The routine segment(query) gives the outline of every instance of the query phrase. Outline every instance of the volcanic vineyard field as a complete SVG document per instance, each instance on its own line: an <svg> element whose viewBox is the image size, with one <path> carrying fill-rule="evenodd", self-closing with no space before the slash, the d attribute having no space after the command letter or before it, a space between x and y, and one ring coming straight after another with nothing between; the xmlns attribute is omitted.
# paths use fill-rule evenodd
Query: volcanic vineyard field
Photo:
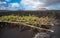
<svg viewBox="0 0 60 38"><path fill-rule="evenodd" d="M32 35L28 35L33 37L30 37L31 38L34 37L35 34L39 32L44 32L44 33L48 31L48 32L54 32L54 30L52 30L51 28L54 27L57 22L57 20L59 20L60 19L60 14L59 11L0 11L0 30L4 31L3 30L6 31L8 29L10 30L11 29L12 30L12 29L20 32L24 32L24 31L33 31L34 35L32 34ZM22 37L24 36L22 35ZM5 30L4 29L5 29ZM14 33L15 34L15 33ZM28 37L29 38L29 37Z"/></svg>

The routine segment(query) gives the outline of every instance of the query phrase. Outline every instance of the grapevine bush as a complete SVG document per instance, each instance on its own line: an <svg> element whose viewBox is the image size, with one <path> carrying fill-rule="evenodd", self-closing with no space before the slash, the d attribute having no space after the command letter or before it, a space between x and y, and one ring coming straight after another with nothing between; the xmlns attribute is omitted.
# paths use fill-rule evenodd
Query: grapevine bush
<svg viewBox="0 0 60 38"><path fill-rule="evenodd" d="M34 24L45 25L55 23L56 21L55 17L47 17L49 16L39 17L33 15L25 16L12 15L8 15L10 16L1 16L0 18L0 22L8 21L9 22L25 22L26 23L36 25Z"/></svg>

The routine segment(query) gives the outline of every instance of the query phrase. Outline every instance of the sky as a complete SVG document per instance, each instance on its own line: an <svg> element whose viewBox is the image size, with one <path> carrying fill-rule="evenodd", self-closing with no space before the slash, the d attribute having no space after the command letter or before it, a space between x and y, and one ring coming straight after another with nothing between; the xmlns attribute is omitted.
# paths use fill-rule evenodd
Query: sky
<svg viewBox="0 0 60 38"><path fill-rule="evenodd" d="M39 10L41 8L45 8L49 10L60 10L60 0L0 0L0 10Z"/></svg>

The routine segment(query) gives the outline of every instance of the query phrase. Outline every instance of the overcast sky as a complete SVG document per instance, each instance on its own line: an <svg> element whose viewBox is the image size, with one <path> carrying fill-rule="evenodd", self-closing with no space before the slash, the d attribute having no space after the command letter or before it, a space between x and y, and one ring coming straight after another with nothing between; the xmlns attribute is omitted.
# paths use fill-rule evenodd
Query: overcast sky
<svg viewBox="0 0 60 38"><path fill-rule="evenodd" d="M51 10L60 10L60 0L0 0L0 10L38 10L40 8L45 8Z"/></svg>

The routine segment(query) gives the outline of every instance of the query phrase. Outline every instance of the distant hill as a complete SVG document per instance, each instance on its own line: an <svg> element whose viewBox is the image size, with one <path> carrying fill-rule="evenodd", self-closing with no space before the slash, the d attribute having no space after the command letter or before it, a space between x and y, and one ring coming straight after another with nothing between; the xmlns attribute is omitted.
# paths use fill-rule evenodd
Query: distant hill
<svg viewBox="0 0 60 38"><path fill-rule="evenodd" d="M44 8L39 8L38 10L44 11L49 9Z"/></svg>
<svg viewBox="0 0 60 38"><path fill-rule="evenodd" d="M60 11L60 10L49 10L44 8L40 8L39 10L0 10L0 12L18 12L23 11L27 12L27 11L31 12L36 11L42 11L40 10L44 11L44 10L47 11Z"/></svg>

